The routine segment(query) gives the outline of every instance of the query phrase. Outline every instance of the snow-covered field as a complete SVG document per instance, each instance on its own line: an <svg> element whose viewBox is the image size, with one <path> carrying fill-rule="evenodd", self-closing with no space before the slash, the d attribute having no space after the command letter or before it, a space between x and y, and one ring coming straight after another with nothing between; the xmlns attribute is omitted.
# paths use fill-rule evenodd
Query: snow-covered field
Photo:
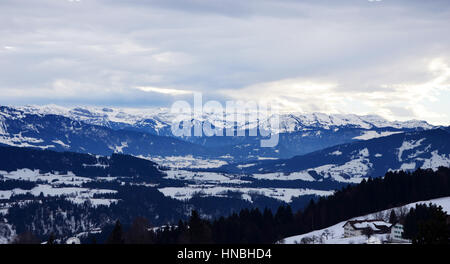
<svg viewBox="0 0 450 264"><path fill-rule="evenodd" d="M224 160L212 159L206 159L197 157L193 157L191 154L186 156L169 156L165 157L157 156L143 157L145 156L137 156L140 158L150 160L162 166L172 168L189 168L193 169L212 168L217 168L228 164L228 162Z"/></svg>
<svg viewBox="0 0 450 264"><path fill-rule="evenodd" d="M309 173L305 171L300 171L302 172L295 172L288 174L281 173L277 172L273 173L257 174L253 174L252 177L256 179L263 180L280 180L289 181L296 180L311 181L315 181L315 180Z"/></svg>
<svg viewBox="0 0 450 264"><path fill-rule="evenodd" d="M82 203L85 201L90 200L94 204L109 204L116 201L109 199L95 199L93 198L95 194L103 194L114 193L118 192L114 190L100 189L92 189L76 187L55 187L51 185L47 184L39 184L34 188L30 190L24 190L17 188L12 190L0 191L0 200L9 199L14 195L25 194L30 194L34 196L38 196L42 194L44 197L53 196L62 196L70 198L75 202Z"/></svg>
<svg viewBox="0 0 450 264"><path fill-rule="evenodd" d="M265 196L287 202L291 202L293 198L306 195L313 195L326 196L331 195L334 191L327 191L299 188L271 188L243 187L242 185L250 182L242 179L243 175L239 175L210 172L196 172L185 170L172 169L165 171L167 179L175 180L186 182L186 185L182 187L167 187L157 189L166 196L181 200L189 199L198 194L209 196L223 197L227 196L229 192L241 194L242 200L252 201L252 195L256 194ZM18 188L10 190L4 190L0 191L0 201L10 199L13 195L30 194L34 196L44 195L45 196L62 196L75 203L83 203L89 200L93 206L102 205L109 205L118 201L114 199L104 199L94 198L95 194L117 193L115 190L82 188L82 184L88 182L97 180L102 181L109 181L118 179L114 177L92 178L81 177L70 172L66 174L50 173L42 173L37 170L23 169L11 172L0 171L0 180L20 180L34 182L38 185L30 190L25 190ZM293 173L286 175L275 173L268 174L257 174L253 176L257 179L278 180L295 180L299 179L307 181L315 180L307 173ZM3 215L7 212L8 207L3 205L0 209ZM154 184L147 187L154 188L158 186Z"/></svg>
<svg viewBox="0 0 450 264"><path fill-rule="evenodd" d="M166 179L171 179L188 181L194 181L197 183L212 184L210 183L223 184L237 184L248 183L248 181L244 181L240 179L243 176L229 174L210 172L194 172L183 170L170 170L164 172L167 174Z"/></svg>
<svg viewBox="0 0 450 264"><path fill-rule="evenodd" d="M343 227L346 222L350 220L361 220L374 219L380 216L387 217L388 219L391 210L395 210L399 215L398 211L404 211L408 210L412 207L415 207L416 204L431 203L442 206L444 211L448 213L450 212L450 197L444 197L430 200L411 203L401 207L397 207L366 215L353 218L323 229L317 230L305 234L289 237L284 239L279 243L288 244L297 244L301 243L302 239L311 239L315 241L315 243L332 244L360 244L368 242L366 236L359 236L344 238L344 229ZM382 234L374 236L383 241L386 237L386 234Z"/></svg>
<svg viewBox="0 0 450 264"><path fill-rule="evenodd" d="M276 188L249 188L231 187L227 187L212 185L191 185L183 187L169 187L157 189L166 196L181 200L191 199L196 194L200 194L204 195L221 197L225 196L227 192L241 193L243 199L251 201L251 194L258 194L273 198L287 202L291 202L293 197L296 197L306 195L312 195L327 196L333 194L333 191L326 191L307 189Z"/></svg>
<svg viewBox="0 0 450 264"><path fill-rule="evenodd" d="M397 169L389 169L390 171L409 170L413 170L417 169L417 164L422 164L419 168L426 169L430 169L437 170L440 166L446 167L450 167L450 155L444 154L440 154L438 150L431 151L431 157L427 158L420 157L421 154L428 153L432 145L422 146L422 144L426 139L424 138L419 140L406 141L402 142L402 144L397 150L397 159L401 162L405 162ZM417 149L414 153L407 155L403 154L407 151ZM423 148L416 149L420 147Z"/></svg>
<svg viewBox="0 0 450 264"><path fill-rule="evenodd" d="M5 180L20 180L33 182L37 182L39 184L30 190L25 190L18 188L10 190L0 190L0 201L10 199L12 195L29 194L36 196L42 195L47 196L63 196L76 203L83 203L86 201L90 201L93 206L102 205L109 205L118 201L114 199L104 199L94 198L94 195L99 194L104 194L115 193L118 191L105 189L92 189L79 187L84 183L93 180L85 177L80 177L70 172L66 174L40 173L38 170L21 169L19 170L10 172L0 171L0 179ZM5 214L8 209L2 208L0 213ZM106 177L98 179L107 181L112 179Z"/></svg>
<svg viewBox="0 0 450 264"><path fill-rule="evenodd" d="M395 134L402 133L402 131L395 131L397 132L391 131L380 132L370 130L369 131L365 131L364 134L361 135L353 138L354 139L363 140L367 140L375 138L383 137Z"/></svg>
<svg viewBox="0 0 450 264"><path fill-rule="evenodd" d="M327 164L313 168L308 169L297 172L284 176L277 174L256 174L256 178L262 178L275 179L280 180L284 178L290 180L299 179L307 181L314 181L314 178L308 172L313 171L319 175L321 175L324 179L331 178L336 181L346 183L360 183L374 165L370 162L369 155L370 157L369 150L366 148L360 150L353 153L352 159L345 163L340 165L336 164ZM338 156L342 154L338 151L336 151L328 154L331 155ZM348 178L342 176L352 176ZM280 166L285 166L285 164L281 164Z"/></svg>
<svg viewBox="0 0 450 264"><path fill-rule="evenodd" d="M77 176L71 172L64 174L41 173L37 170L24 169L20 169L20 170L9 172L4 171L0 171L0 179L4 179L15 180L21 180L35 182L45 182L54 185L62 184L74 186L79 186L83 183L91 181L92 179L85 177L81 177Z"/></svg>

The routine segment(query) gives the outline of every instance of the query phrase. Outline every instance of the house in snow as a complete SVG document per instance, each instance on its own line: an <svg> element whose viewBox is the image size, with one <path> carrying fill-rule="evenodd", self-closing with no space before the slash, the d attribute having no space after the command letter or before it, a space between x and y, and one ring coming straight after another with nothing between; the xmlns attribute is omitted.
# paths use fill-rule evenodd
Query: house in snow
<svg viewBox="0 0 450 264"><path fill-rule="evenodd" d="M404 227L403 226L401 223L397 223L391 226L390 241L392 243L411 243L411 241L403 238Z"/></svg>
<svg viewBox="0 0 450 264"><path fill-rule="evenodd" d="M383 234L390 233L391 229L391 224L382 220L376 219L372 220L352 220L345 223L343 227L344 229L344 237L348 237L359 236L364 235L368 231L373 234Z"/></svg>

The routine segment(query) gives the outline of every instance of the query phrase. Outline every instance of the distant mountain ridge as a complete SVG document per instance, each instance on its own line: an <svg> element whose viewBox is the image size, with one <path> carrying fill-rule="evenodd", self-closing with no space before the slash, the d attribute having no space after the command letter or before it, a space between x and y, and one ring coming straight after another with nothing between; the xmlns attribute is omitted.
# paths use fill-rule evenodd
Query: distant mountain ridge
<svg viewBox="0 0 450 264"><path fill-rule="evenodd" d="M286 114L280 116L280 128L274 131L280 136L279 144L273 148L260 148L260 141L263 137L238 136L230 137L217 136L209 137L186 137L178 138L173 136L170 127L174 115L166 109L127 109L84 107L69 108L52 105L49 106L0 107L0 143L15 146L35 147L63 151L71 151L107 155L115 152L141 156L177 156L190 155L208 158L224 159L228 162L235 162L251 160L288 158L312 152L335 145L399 133L425 130L436 128L424 121L391 122L377 116L335 115L315 114ZM198 120L190 120L199 123L207 122L219 127L225 126L215 116L206 114ZM236 130L248 129L257 126L255 122L246 125L245 118L243 123L236 123ZM269 120L259 120L264 126Z"/></svg>
<svg viewBox="0 0 450 264"><path fill-rule="evenodd" d="M68 118L61 115L50 114L28 113L14 108L6 107L0 107L0 143L13 146L22 147L31 147L43 149L50 149L60 151L70 151L103 155L108 155L114 153L130 153L134 155L171 155L204 154L203 148L194 144L171 137L165 137L137 131L118 130L103 126L94 125Z"/></svg>
<svg viewBox="0 0 450 264"><path fill-rule="evenodd" d="M170 127L176 115L166 108L149 108L145 109L92 107L85 107L67 108L54 105L48 106L26 106L17 108L25 113L34 114L50 114L61 115L76 120L82 121L89 124L98 125L114 128L123 128L129 126L144 129L155 134L169 135ZM299 131L307 131L313 128L317 128L332 129L338 127L349 127L366 129L379 128L414 129L430 129L436 127L429 124L425 121L418 120L400 121L389 121L377 115L372 115L360 116L352 114L334 114L312 113L308 114L302 113L279 114L280 127L275 129L274 133L287 133ZM216 127L220 127L229 128L221 119L216 119L217 115L212 113L204 112L196 122L207 122ZM255 127L259 121L265 126L273 116L269 116L268 119L259 119L248 122L245 118L239 118L236 125L238 130L244 130ZM237 113L244 116L247 113Z"/></svg>

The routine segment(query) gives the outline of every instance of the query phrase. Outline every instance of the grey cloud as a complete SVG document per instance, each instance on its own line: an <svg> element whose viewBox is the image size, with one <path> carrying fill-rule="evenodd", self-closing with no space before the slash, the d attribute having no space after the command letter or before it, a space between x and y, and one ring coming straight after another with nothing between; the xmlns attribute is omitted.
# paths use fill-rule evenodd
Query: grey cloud
<svg viewBox="0 0 450 264"><path fill-rule="evenodd" d="M29 91L30 96L14 96L13 92L0 98L0 104L17 103L65 102L99 104L166 104L171 102L172 97L136 91L135 86L150 86L202 91L207 98L226 99L226 95L215 93L219 90L239 91L244 87L261 83L294 78L310 79L337 83L336 92L349 92L388 91L384 84L425 82L433 77L426 68L429 61L437 57L450 59L450 38L448 30L450 4L446 1L392 0L373 2L362 0L338 1L271 1L267 0L231 1L180 1L162 0L148 1L126 0L83 0L76 2L49 0L5 0L0 2L0 92L13 91ZM66 92L54 84L61 80L72 84L77 83L81 89L95 89L90 98Z"/></svg>

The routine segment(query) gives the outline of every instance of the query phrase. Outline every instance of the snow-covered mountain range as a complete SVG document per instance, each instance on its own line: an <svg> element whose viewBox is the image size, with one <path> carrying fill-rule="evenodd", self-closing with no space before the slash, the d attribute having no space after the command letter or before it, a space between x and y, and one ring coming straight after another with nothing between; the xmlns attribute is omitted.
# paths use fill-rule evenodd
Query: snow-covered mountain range
<svg viewBox="0 0 450 264"><path fill-rule="evenodd" d="M6 145L22 147L33 147L43 149L50 149L60 151L68 151L106 155L113 153L127 153L135 155L185 155L193 153L200 155L204 154L202 147L193 144L173 137L165 137L143 132L128 130L116 129L106 126L95 125L72 119L62 115L34 113L14 108L6 107L0 107L0 143Z"/></svg>
<svg viewBox="0 0 450 264"><path fill-rule="evenodd" d="M424 121L391 122L377 116L337 115L327 115L318 113L308 114L284 114L279 117L279 127L273 127L271 132L279 134L279 144L272 148L260 148L261 136L204 136L176 137L172 134L171 125L176 116L167 109L127 109L84 107L70 108L52 105L46 106L0 107L0 143L16 146L38 147L44 149L64 150L108 155L114 152L121 152L133 155L149 157L163 157L191 155L206 158L215 158L232 162L263 159L289 158L339 144L385 136L403 132L420 131L435 128ZM205 112L205 114L187 118L190 123L208 123L215 127L227 129L229 125L216 115ZM266 119L249 121L242 115L233 126L236 131L247 131L260 124L265 128L273 116Z"/></svg>
<svg viewBox="0 0 450 264"><path fill-rule="evenodd" d="M169 136L170 126L177 115L173 113L167 108L151 108L141 109L131 108L81 107L71 108L54 105L48 105L44 106L25 106L15 108L26 114L33 114L46 115L51 114L64 116L74 120L81 121L90 124L116 128L129 126L142 129L155 134ZM365 129L382 128L411 129L430 129L434 127L425 121L416 120L404 121L389 121L377 115L372 115L360 116L352 114L334 114L330 115L321 113L279 113L279 128L273 128L275 133L285 133L301 131L308 131L313 128L332 129L343 127L349 127ZM235 113L240 116L235 118L236 124L228 124L224 121L227 117L227 113L223 114L224 118L218 118L218 114L211 112L205 111L200 114L195 113L196 122L207 122L216 127L230 128L232 126L236 126L238 130L244 130L253 128L258 125L258 122L265 124L270 122L271 115L264 119L257 118L253 120L246 119L247 112ZM185 118L191 118L189 115Z"/></svg>

